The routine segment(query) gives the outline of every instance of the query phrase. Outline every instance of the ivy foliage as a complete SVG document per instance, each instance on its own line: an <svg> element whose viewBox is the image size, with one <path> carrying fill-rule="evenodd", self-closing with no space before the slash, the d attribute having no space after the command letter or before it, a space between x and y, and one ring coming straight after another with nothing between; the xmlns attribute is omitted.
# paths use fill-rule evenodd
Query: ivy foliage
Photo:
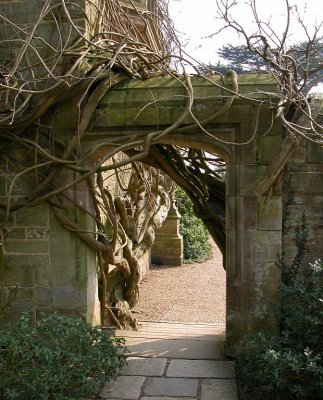
<svg viewBox="0 0 323 400"><path fill-rule="evenodd" d="M59 400L83 398L97 389L98 385L115 378L125 362L123 355L125 351L124 340L98 328L93 328L81 319L74 319L54 314L44 317L38 321L36 327L31 326L29 314L24 314L16 325L12 326L7 330L0 330L0 398L4 400L28 399L33 400Z"/></svg>
<svg viewBox="0 0 323 400"><path fill-rule="evenodd" d="M209 235L207 230L202 221L194 215L192 202L182 189L178 188L176 191L178 210L181 216L180 221L180 232L183 237L184 249L184 259L191 261L203 261L211 258L211 247L208 240Z"/></svg>
<svg viewBox="0 0 323 400"><path fill-rule="evenodd" d="M320 259L311 264L305 276L294 275L295 277L282 285L282 294L284 307L281 313L281 333L279 337L274 339L266 337L261 334L252 337L246 341L243 352L238 360L238 373L240 382L248 387L252 393L254 387L257 393L261 393L261 399L298 399L307 400L322 399L323 387L323 263Z"/></svg>

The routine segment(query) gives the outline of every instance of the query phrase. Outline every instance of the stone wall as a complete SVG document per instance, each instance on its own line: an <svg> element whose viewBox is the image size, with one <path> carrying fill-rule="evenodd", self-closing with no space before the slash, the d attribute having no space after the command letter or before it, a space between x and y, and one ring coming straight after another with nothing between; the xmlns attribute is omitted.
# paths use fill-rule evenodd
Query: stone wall
<svg viewBox="0 0 323 400"><path fill-rule="evenodd" d="M22 310L26 310L35 309L35 304L40 303L44 303L50 283L49 258L50 260L49 219L48 209L43 204L33 208L11 214L4 227L4 236L1 241L5 244L1 247L2 253L0 268L0 277L1 303L0 314L4 314L5 317L13 317ZM23 181L18 179L15 185L9 185L12 181L12 177L9 172L10 170L9 161L2 160L0 166L0 199L1 203L5 203L9 192L11 193L11 202L24 201L23 193L26 186ZM1 209L0 214L1 225L6 220L6 211Z"/></svg>
<svg viewBox="0 0 323 400"><path fill-rule="evenodd" d="M94 7L96 0L92 4L86 0L78 0L74 3L66 2L68 11L77 29L72 28L68 22L66 15L62 10L61 1L53 0L47 8L42 0L0 0L0 6L1 14L14 23L15 27L2 18L0 24L0 56L1 64L10 70L16 60L19 59L19 70L23 79L37 81L37 88L41 89L57 83L52 74L62 76L73 66L73 58L60 53L63 45L70 47L78 36L77 30L87 37L95 28L97 14ZM30 34L41 39L31 41L30 46L25 46L30 40ZM74 74L82 73L82 67L79 71L75 70ZM32 64L33 77L29 68ZM46 68L41 60L45 60ZM3 72L7 72L4 67Z"/></svg>
<svg viewBox="0 0 323 400"><path fill-rule="evenodd" d="M35 319L40 312L50 312L57 311L67 314L85 316L90 323L97 324L99 319L98 286L96 264L96 255L72 233L68 231L59 224L45 202L35 207L22 209L12 215L5 225L4 246L1 239L0 286L0 315L7 320L14 318L23 311L31 311ZM51 9L46 9L42 0L0 0L1 15L16 23L16 28L2 19L0 23L0 65L8 65L9 70L21 54L21 66L38 65L32 69L36 78L46 78L44 85L50 85L56 82L41 63L39 57L46 59L47 66L54 74L63 75L73 64L73 58L57 55L53 49L60 50L61 42L71 45L78 35L77 30L87 38L97 31L97 7L99 0L78 0L65 4L76 28L71 27L65 13L62 9L60 0L53 0L50 5ZM87 231L95 232L95 225L92 219L76 209L72 201L91 211L91 202L85 189L80 184L68 191L71 201L66 201L64 208L71 218ZM61 111L55 123L60 135L70 135L71 122L79 117L68 107ZM0 168L0 199L4 204L13 177L7 175L10 168L5 162ZM19 179L12 186L11 198L13 202L24 201L24 195L29 192L27 180ZM115 197L120 192L114 176L110 177L107 185ZM141 276L146 273L150 264L150 258L148 253L141 262ZM35 41L22 52L23 46L31 33L43 39ZM13 161L18 163L24 159L24 153L15 155L12 146L8 150ZM59 177L58 186L69 182L74 177L68 174ZM153 3L144 1L137 2L144 6L154 8ZM28 68L22 73L25 79L31 78ZM130 2L123 2L132 16ZM81 65L78 71L74 71L75 75L84 73ZM36 24L42 12L44 17L36 28ZM4 213L0 211L0 223L4 222ZM0 142L0 150L3 154L7 151ZM60 21L60 34L58 31L58 21ZM40 82L38 89L43 88Z"/></svg>
<svg viewBox="0 0 323 400"><path fill-rule="evenodd" d="M99 322L99 306L97 294L97 278L95 253L58 223L45 202L34 207L21 209L13 214L5 224L0 277L1 303L0 313L7 321L24 311L32 311L34 318L41 312L59 311L65 314L82 315L90 322L94 324ZM34 79L46 78L46 82L40 80L38 90L57 82L49 76L48 68L55 74L61 75L71 67L72 60L56 54L53 48L60 49L60 39L71 45L76 37L76 30L70 27L59 0L51 2L51 9L47 9L42 0L0 0L1 14L13 22L14 26L2 19L0 25L0 61L3 68L12 68L16 60L20 59L20 67L33 65ZM18 153L12 145L7 148L5 141L0 144L0 150L4 160L0 166L0 194L2 203L6 203L6 196L10 194L11 204L23 201L30 191L28 174L24 174L15 181L9 172L15 163L23 165L25 157L23 152ZM95 29L97 15L94 11L94 3L86 0L78 0L67 5L70 15L79 31L86 36ZM72 202L67 202L64 209L86 230L93 231L96 227L91 219L77 212ZM69 191L71 198L86 208L91 203L81 184ZM31 33L44 39L38 41L34 39L31 46L24 47ZM27 68L21 72L23 79L32 79ZM74 178L68 175L59 177L62 184ZM39 57L46 59L47 69L42 65ZM3 224L5 212L0 212L0 223ZM42 13L44 17L36 28L36 23ZM61 21L59 37L57 26L57 20Z"/></svg>
<svg viewBox="0 0 323 400"><path fill-rule="evenodd" d="M284 204L283 211L284 230L283 231L283 260L285 264L290 266L295 260L295 258L300 256L301 267L305 268L308 264L323 256L323 147L313 143L303 141L298 148L295 149L291 159L287 164L283 176L283 200ZM300 250L302 245L306 245L304 251Z"/></svg>
<svg viewBox="0 0 323 400"><path fill-rule="evenodd" d="M30 311L35 319L40 313L57 311L66 315L83 316L90 322L94 324L99 323L99 307L97 286L96 255L72 233L60 226L47 203L41 203L33 208L22 208L12 214L4 229L5 236L4 240L0 275L1 301L0 317L7 321L14 319L22 312ZM93 231L95 227L92 219L86 215L77 211L72 203L66 202L65 209L74 220L86 230ZM83 185L79 184L68 194L85 207L89 206L88 193L84 190ZM5 173L8 169L2 164L0 168L1 194L1 201L5 203L8 192L9 177ZM12 201L23 200L21 186L18 180L17 185L13 185L13 194ZM4 222L4 212L1 212L1 222Z"/></svg>
<svg viewBox="0 0 323 400"><path fill-rule="evenodd" d="M15 213L12 217L12 222L6 231L8 236L5 241L3 263L1 267L3 279L2 284L2 308L5 319L12 317L24 310L33 310L35 313L38 307L47 306L50 304L51 277L50 270L50 265L49 214L48 210L43 204L34 208Z"/></svg>

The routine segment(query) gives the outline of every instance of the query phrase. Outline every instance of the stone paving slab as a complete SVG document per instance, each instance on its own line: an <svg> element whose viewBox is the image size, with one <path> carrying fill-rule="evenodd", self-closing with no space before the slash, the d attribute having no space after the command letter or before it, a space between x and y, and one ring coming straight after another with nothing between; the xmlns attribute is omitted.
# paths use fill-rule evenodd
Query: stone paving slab
<svg viewBox="0 0 323 400"><path fill-rule="evenodd" d="M223 360L226 358L224 354L224 340L196 340L184 339L180 340L166 339L161 340L146 338L126 338L126 345L132 356L165 358L188 359L204 360L208 359Z"/></svg>
<svg viewBox="0 0 323 400"><path fill-rule="evenodd" d="M213 334L194 334L190 335L185 333L179 334L176 332L156 332L136 331L119 331L115 334L122 337L125 336L129 338L140 338L163 339L172 339L177 340L190 339L194 340L214 339L215 335ZM225 338L225 334L219 333L220 334L215 337L220 340Z"/></svg>
<svg viewBox="0 0 323 400"><path fill-rule="evenodd" d="M238 400L237 388L235 379L203 379L201 383L201 395L200 400Z"/></svg>
<svg viewBox="0 0 323 400"><path fill-rule="evenodd" d="M167 361L167 358L153 358L131 357L127 357L127 365L121 370L121 375L129 375L150 376L162 376L164 372Z"/></svg>
<svg viewBox="0 0 323 400"><path fill-rule="evenodd" d="M141 400L194 400L198 399L197 397L191 398L193 397L172 397L166 396L168 397L142 397Z"/></svg>
<svg viewBox="0 0 323 400"><path fill-rule="evenodd" d="M107 399L111 400L114 399L133 400L137 400L140 395L142 387L146 378L141 376L119 376L116 381L112 382L107 382L104 386L99 395L103 399Z"/></svg>
<svg viewBox="0 0 323 400"><path fill-rule="evenodd" d="M188 397L196 397L198 388L198 379L178 378L148 378L145 384L143 392L144 396L163 396L167 398L168 396L172 396L179 397L177 396Z"/></svg>
<svg viewBox="0 0 323 400"><path fill-rule="evenodd" d="M97 399L106 400L233 400L238 400L236 383L234 377L234 363L226 360L224 349L224 341L221 336L210 332L215 327L195 324L191 327L194 333L190 333L190 324L166 324L153 322L145 325L146 332L139 332L128 334L128 331L122 331L122 336L126 337L126 343L131 353L128 358L128 364L115 382L106 383Z"/></svg>
<svg viewBox="0 0 323 400"><path fill-rule="evenodd" d="M212 339L216 336L220 339L225 337L225 326L213 324L191 324L177 323L175 322L171 323L155 322L141 321L139 324L139 331L123 331L117 330L116 334L121 336L134 337L164 338L174 338L178 339L203 337L205 339Z"/></svg>
<svg viewBox="0 0 323 400"><path fill-rule="evenodd" d="M230 361L201 360L184 360L172 359L167 369L166 376L169 377L176 377L199 378L235 378L235 366L234 362Z"/></svg>
<svg viewBox="0 0 323 400"><path fill-rule="evenodd" d="M175 323L177 322L170 323L141 321L139 325L139 332L144 333L142 334L148 333L151 335L157 334L163 337L170 337L175 336L179 338L186 337L210 336L214 337L216 335L225 336L225 326L217 324L203 324Z"/></svg>

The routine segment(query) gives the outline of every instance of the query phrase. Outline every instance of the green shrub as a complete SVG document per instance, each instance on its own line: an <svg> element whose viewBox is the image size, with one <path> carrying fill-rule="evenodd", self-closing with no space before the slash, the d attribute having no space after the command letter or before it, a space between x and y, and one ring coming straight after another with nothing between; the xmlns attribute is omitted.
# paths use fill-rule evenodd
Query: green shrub
<svg viewBox="0 0 323 400"><path fill-rule="evenodd" d="M240 382L252 391L252 387L257 388L258 395L262 388L268 393L268 397L261 398L280 399L322 399L323 387L323 262L319 260L310 266L307 274L303 277L298 276L282 286L282 294L285 306L281 314L282 331L279 337L275 339L268 338L260 334L248 339L245 344L244 350L238 360L238 373Z"/></svg>
<svg viewBox="0 0 323 400"><path fill-rule="evenodd" d="M178 210L181 215L180 224L180 232L183 236L184 250L184 256L185 260L198 261L206 260L211 258L211 247L208 241L208 232L202 221L195 216L193 212L193 204L183 190L177 188L176 195L178 203Z"/></svg>
<svg viewBox="0 0 323 400"><path fill-rule="evenodd" d="M50 399L57 400L82 398L90 394L102 383L116 377L117 373L124 365L124 339L115 337L106 331L92 327L82 320L55 315L51 315L44 317L37 322L36 328L31 326L29 314L24 314L16 325L5 331L0 331L0 398L6 400L22 399L27 400L39 399L43 400Z"/></svg>

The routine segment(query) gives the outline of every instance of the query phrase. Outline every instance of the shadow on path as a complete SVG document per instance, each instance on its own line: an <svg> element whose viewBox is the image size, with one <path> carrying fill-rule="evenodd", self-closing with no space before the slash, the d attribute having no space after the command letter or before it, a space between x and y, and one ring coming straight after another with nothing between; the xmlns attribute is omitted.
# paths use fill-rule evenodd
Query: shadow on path
<svg viewBox="0 0 323 400"><path fill-rule="evenodd" d="M201 400L237 400L237 393L234 362L227 360L224 354L225 331L223 326L208 324L190 324L141 321L140 331L117 331L117 335L125 337L127 346L130 352L127 360L127 364L117 381L111 383L107 382L100 393L99 398L113 400Z"/></svg>

